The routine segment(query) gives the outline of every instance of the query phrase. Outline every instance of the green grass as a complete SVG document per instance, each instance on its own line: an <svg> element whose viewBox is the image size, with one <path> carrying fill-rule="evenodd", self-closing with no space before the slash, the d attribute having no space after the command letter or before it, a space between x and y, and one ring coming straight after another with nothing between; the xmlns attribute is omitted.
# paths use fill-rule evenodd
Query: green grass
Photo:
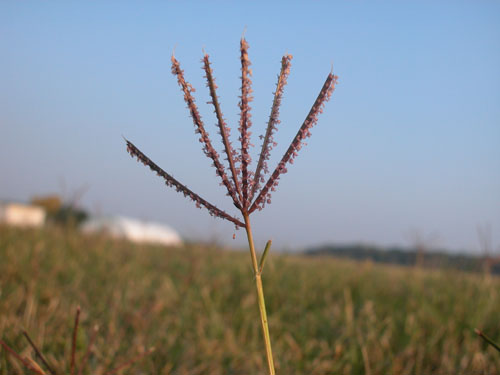
<svg viewBox="0 0 500 375"><path fill-rule="evenodd" d="M157 351L123 372L129 374L217 375L262 374L266 363L249 254L193 245L178 249L135 245L102 237L84 237L69 229L20 230L0 227L0 337L22 355L35 357L21 332L25 328L59 373L68 373L73 321L77 305L82 307L81 328L77 343L77 360L84 356L93 324L99 324L101 328L87 372L98 375L154 345ZM323 258L271 255L266 262L263 277L277 372L284 375L391 374L499 374L500 355L475 335L474 328L478 327L496 341L500 341L500 283L498 279L450 271L426 271ZM0 374L24 373L24 368L2 350L0 354Z"/></svg>

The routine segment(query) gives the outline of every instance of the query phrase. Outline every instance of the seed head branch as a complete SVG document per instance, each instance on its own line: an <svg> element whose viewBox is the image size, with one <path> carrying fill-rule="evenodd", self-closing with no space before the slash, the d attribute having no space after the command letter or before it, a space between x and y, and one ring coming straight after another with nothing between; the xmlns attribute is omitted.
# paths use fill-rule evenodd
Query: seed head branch
<svg viewBox="0 0 500 375"><path fill-rule="evenodd" d="M171 59L172 63L172 74L176 75L178 83L181 87L184 94L184 99L187 105L196 128L196 133L200 134L199 142L203 144L203 150L206 156L213 160L213 164L216 169L217 174L221 179L233 201L234 205L239 209L241 207L237 197L236 189L228 178L224 168L220 162L218 153L213 147L210 140L209 135L206 131L194 99L191 93L195 91L192 85L185 81L184 75L179 63L173 55Z"/></svg>
<svg viewBox="0 0 500 375"><path fill-rule="evenodd" d="M212 101L208 104L214 105L214 111L217 117L219 130L222 138L222 141L232 175L233 183L236 188L239 198L239 202L243 202L243 199L237 171L235 164L237 157L236 151L233 148L230 141L230 129L227 125L223 117L222 113L216 92L217 86L215 82L215 78L213 76L213 72L211 68L208 54L205 54L203 60L204 67L203 67L206 74L207 83Z"/></svg>
<svg viewBox="0 0 500 375"><path fill-rule="evenodd" d="M37 346L32 340L27 331L23 330L23 334L28 341L30 345L33 349L35 352L37 356L42 362L48 370L50 374L55 375L55 373Z"/></svg>
<svg viewBox="0 0 500 375"><path fill-rule="evenodd" d="M251 91L252 93L250 77L251 71L249 67L251 65L248 54L249 45L243 37L240 42L241 60L241 98L239 105L241 113L240 114L240 127L239 125L241 148L241 168L242 180L243 206L245 210L250 202L248 201L249 187L252 183L252 178L248 170L248 167L251 162L251 158L249 152L250 140L251 132L248 130L251 126L251 117L249 104L252 100Z"/></svg>
<svg viewBox="0 0 500 375"><path fill-rule="evenodd" d="M76 344L77 336L78 331L80 314L81 310L79 305L76 312L74 326L72 338L71 357L70 366L70 371L71 375L74 375L75 365Z"/></svg>
<svg viewBox="0 0 500 375"><path fill-rule="evenodd" d="M43 371L40 369L36 367L26 358L22 357L5 343L4 341L0 339L0 345L8 352L13 356L27 368L31 371L39 375L45 375Z"/></svg>
<svg viewBox="0 0 500 375"><path fill-rule="evenodd" d="M249 200L251 201L260 184L265 181L262 175L262 171L266 174L269 172L267 163L272 149L276 144L273 139L273 134L276 129L276 126L280 123L279 116L279 106L280 108L284 87L287 82L287 78L290 72L291 61L292 57L291 55L286 55L282 57L281 66L281 70L279 75L270 115L265 135L263 138L263 142L260 155L254 177L254 184L253 184Z"/></svg>
<svg viewBox="0 0 500 375"><path fill-rule="evenodd" d="M266 203L270 204L270 196L272 191L274 191L279 182L280 175L287 172L286 164L288 163L292 164L294 159L304 144L304 140L311 136L310 129L317 123L319 114L322 113L324 105L330 98L334 90L338 77L330 73L327 78L318 96L305 120L281 160L250 208L249 213L253 212L257 208L262 209Z"/></svg>
<svg viewBox="0 0 500 375"><path fill-rule="evenodd" d="M176 189L176 191L181 193L186 197L190 198L195 203L198 208L205 207L211 215L230 221L239 227L244 227L244 224L239 220L213 205L192 191L187 187L179 182L174 178L163 170L144 154L133 144L126 139L127 146L127 150L132 157L136 157L140 162L147 166L159 176L165 180L165 184Z"/></svg>
<svg viewBox="0 0 500 375"><path fill-rule="evenodd" d="M88 345L87 350L82 360L77 375L82 375L88 361L92 352L92 349L97 336L98 330L99 332L99 326L95 325Z"/></svg>

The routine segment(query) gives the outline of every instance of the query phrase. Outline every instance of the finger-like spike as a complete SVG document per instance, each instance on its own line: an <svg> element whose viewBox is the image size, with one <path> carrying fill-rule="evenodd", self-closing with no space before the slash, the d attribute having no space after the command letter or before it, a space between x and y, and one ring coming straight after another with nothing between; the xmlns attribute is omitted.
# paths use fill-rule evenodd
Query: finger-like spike
<svg viewBox="0 0 500 375"><path fill-rule="evenodd" d="M78 375L82 375L86 365L89 359L92 352L92 349L97 336L97 334L99 330L99 327L100 326L96 325L93 327L93 331L88 345L87 350L81 362L80 367L78 373Z"/></svg>
<svg viewBox="0 0 500 375"><path fill-rule="evenodd" d="M230 141L230 129L227 125L223 117L222 113L216 92L217 86L215 83L215 79L213 76L213 72L211 68L208 54L205 54L203 60L204 69L206 74L207 84L210 92L211 100L210 104L214 105L214 111L218 121L219 132L222 138L222 141L232 175L233 180L233 184L236 188L240 204L243 201L243 198L237 172L235 164L237 157L236 151L233 148Z"/></svg>
<svg viewBox="0 0 500 375"><path fill-rule="evenodd" d="M184 94L184 99L188 107L196 129L195 132L200 135L199 141L203 144L203 150L206 156L212 159L217 174L221 179L226 188L233 200L234 205L238 208L240 208L240 204L237 197L237 193L235 187L228 178L224 168L219 159L219 155L213 147L210 140L209 135L206 131L194 99L192 93L196 90L185 79L179 62L178 62L173 55L171 59L172 63L172 73L177 76L178 83Z"/></svg>
<svg viewBox="0 0 500 375"><path fill-rule="evenodd" d="M250 134L249 129L251 126L251 117L249 104L253 99L251 95L252 90L250 77L251 73L249 66L251 65L248 54L249 45L243 37L240 42L241 62L241 99L239 104L240 110L240 127L239 125L241 148L241 173L243 200L243 208L246 209L249 204L248 198L249 192L249 187L253 181L251 174L248 170L248 167L251 162L251 158L249 153L250 139Z"/></svg>
<svg viewBox="0 0 500 375"><path fill-rule="evenodd" d="M229 221L240 227L244 227L244 224L239 220L213 205L189 189L189 188L182 184L162 169L144 154L133 144L130 141L126 140L127 146L127 150L132 157L136 157L138 161L149 167L152 171L156 172L158 176L162 177L165 181L166 185L175 188L177 192L182 193L185 197L189 197L199 208L202 206L206 208L212 216L215 216Z"/></svg>
<svg viewBox="0 0 500 375"><path fill-rule="evenodd" d="M254 195L259 187L261 178L263 179L262 172L263 171L265 175L268 171L267 161L269 158L271 150L276 144L273 139L273 134L279 121L279 108L281 103L284 87L287 82L287 78L290 72L290 69L292 56L287 54L288 55L283 56L281 63L281 70L279 75L270 115L265 135L263 138L263 142L259 159L254 176L254 181L249 200L250 202L252 200Z"/></svg>
<svg viewBox="0 0 500 375"><path fill-rule="evenodd" d="M50 374L55 375L55 373L37 346L33 341L27 332L28 331L23 330L23 334L35 352L37 356L42 362L48 370Z"/></svg>
<svg viewBox="0 0 500 375"><path fill-rule="evenodd" d="M306 138L311 137L310 129L317 123L319 113L321 113L325 104L330 98L333 92L338 77L330 73L327 77L323 86L318 96L305 120L278 165L249 209L249 213L253 212L257 208L261 209L264 207L265 203L270 201L270 191L276 188L279 182L280 175L287 172L286 165L287 163L291 163L301 148Z"/></svg>

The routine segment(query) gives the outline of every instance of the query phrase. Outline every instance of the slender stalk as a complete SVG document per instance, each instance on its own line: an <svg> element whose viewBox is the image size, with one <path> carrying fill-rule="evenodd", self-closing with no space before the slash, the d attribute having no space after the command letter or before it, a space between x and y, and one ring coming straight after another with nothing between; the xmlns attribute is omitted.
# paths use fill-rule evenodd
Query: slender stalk
<svg viewBox="0 0 500 375"><path fill-rule="evenodd" d="M248 199L249 192L249 188L251 184L252 177L248 170L251 160L249 152L250 140L250 134L249 129L252 124L250 110L251 108L249 104L253 99L251 95L252 90L250 77L251 71L249 67L251 63L248 56L248 51L249 45L243 37L240 42L241 58L241 99L239 105L241 111L240 116L240 124L241 158L241 185L243 197L242 205L245 210L250 203Z"/></svg>
<svg viewBox="0 0 500 375"><path fill-rule="evenodd" d="M93 330L92 336L91 336L87 350L82 360L78 371L78 375L82 375L85 367L91 354L92 350L99 328L96 324Z"/></svg>
<svg viewBox="0 0 500 375"><path fill-rule="evenodd" d="M481 338L498 351L500 352L500 346L496 343L489 337L480 330L476 328L475 331L475 333L481 337Z"/></svg>
<svg viewBox="0 0 500 375"><path fill-rule="evenodd" d="M130 366L136 362L140 360L154 352L155 348L150 348L150 349L141 354L137 355L139 356L134 357L128 361L105 373L104 375L110 375L118 373L121 370Z"/></svg>
<svg viewBox="0 0 500 375"><path fill-rule="evenodd" d="M243 202L243 198L235 165L235 160L236 154L232 147L229 139L230 129L224 120L216 92L217 87L213 76L208 54L205 54L203 61L206 74L207 82L212 100L212 102L217 119L219 128L223 143L235 187L239 197L240 202ZM234 195L234 191L230 194Z"/></svg>
<svg viewBox="0 0 500 375"><path fill-rule="evenodd" d="M261 271L258 265L251 228L249 217L248 213L243 213L249 246L255 278L261 322L265 344L269 371L269 375L275 375L275 371L270 338L267 316L264 295L263 286L261 276Z"/></svg>
<svg viewBox="0 0 500 375"><path fill-rule="evenodd" d="M125 139L127 146L127 150L132 157L136 157L138 161L139 161L163 178L167 186L174 187L177 192L181 192L185 197L189 197L196 205L198 207L204 206L212 216L216 216L232 222L237 226L244 227L243 223L236 218L219 209L192 191L186 186L182 184L162 169L144 154L132 143Z"/></svg>
<svg viewBox="0 0 500 375"><path fill-rule="evenodd" d="M55 373L46 360L41 352L36 345L32 340L27 332L28 331L23 330L23 334L28 341L31 346L34 350L36 354L38 357L49 371L52 375L55 375Z"/></svg>
<svg viewBox="0 0 500 375"><path fill-rule="evenodd" d="M330 73L327 77L323 86L308 115L307 116L280 162L247 212L251 213L257 208L262 209L266 203L270 203L270 194L275 189L278 184L280 175L287 172L286 163L293 163L293 161L302 147L305 139L311 136L310 129L318 122L318 115L322 113L325 102L329 100L333 92L338 77Z"/></svg>
<svg viewBox="0 0 500 375"><path fill-rule="evenodd" d="M42 370L37 368L25 358L22 357L18 354L11 348L2 340L0 338L0 345L4 347L4 349L8 352L24 365L25 367L39 375L45 375L45 374Z"/></svg>
<svg viewBox="0 0 500 375"><path fill-rule="evenodd" d="M72 339L71 355L70 364L70 371L71 375L74 375L75 371L75 360L76 344L78 329L80 313L80 306L78 306L76 311L74 327Z"/></svg>
<svg viewBox="0 0 500 375"><path fill-rule="evenodd" d="M279 109L285 85L286 85L291 63L292 55L285 55L282 59L282 67L279 75L270 115L260 154L260 155L254 176L254 184L253 184L249 200L252 201L253 198L261 182L261 172L268 173L267 161L271 151L274 146L273 133L276 129L276 127L279 122Z"/></svg>
<svg viewBox="0 0 500 375"><path fill-rule="evenodd" d="M238 200L234 189L230 182L223 166L219 159L219 155L212 145L209 135L206 131L204 125L192 94L195 90L189 83L185 81L184 75L179 63L173 55L171 59L172 63L172 73L177 76L178 83L181 87L184 94L184 99L188 107L196 129L196 131L194 131L200 135L199 141L204 144L203 151L207 157L211 158L214 166L223 183L226 187L229 194L232 197L234 205L238 208L240 208L240 204Z"/></svg>

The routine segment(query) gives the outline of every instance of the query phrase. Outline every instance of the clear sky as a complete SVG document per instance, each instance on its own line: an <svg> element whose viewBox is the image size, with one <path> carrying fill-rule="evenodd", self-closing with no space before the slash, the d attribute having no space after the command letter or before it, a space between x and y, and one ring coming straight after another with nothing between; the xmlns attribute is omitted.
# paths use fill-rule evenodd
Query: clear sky
<svg viewBox="0 0 500 375"><path fill-rule="evenodd" d="M434 238L433 245L454 250L478 251L477 226L490 226L494 248L500 253L500 2L474 1L363 2L359 1L247 2L212 1L208 2L34 2L0 2L0 199L29 200L31 196L64 191L67 196L83 186L90 186L81 203L96 214L119 214L168 223L187 238L219 241L237 246L244 242L244 231L238 231L233 242L234 225L212 218L171 189L167 189L158 177L126 155L122 134L133 142L164 169L215 204L235 214L230 201L200 147L180 91L170 71L170 57L174 48L188 80L197 88L197 101L214 144L221 145L208 99L200 63L203 47L211 57L225 116L233 129L238 120L239 40L244 30L250 46L254 83L253 130L256 155L269 113L282 54L293 54L291 74L284 95L276 147L270 165L274 167L306 115L332 65L340 83L306 146L282 180L270 206L252 216L255 235L260 245L272 237L277 248L298 248L310 244L355 242L410 245L414 234Z"/></svg>

